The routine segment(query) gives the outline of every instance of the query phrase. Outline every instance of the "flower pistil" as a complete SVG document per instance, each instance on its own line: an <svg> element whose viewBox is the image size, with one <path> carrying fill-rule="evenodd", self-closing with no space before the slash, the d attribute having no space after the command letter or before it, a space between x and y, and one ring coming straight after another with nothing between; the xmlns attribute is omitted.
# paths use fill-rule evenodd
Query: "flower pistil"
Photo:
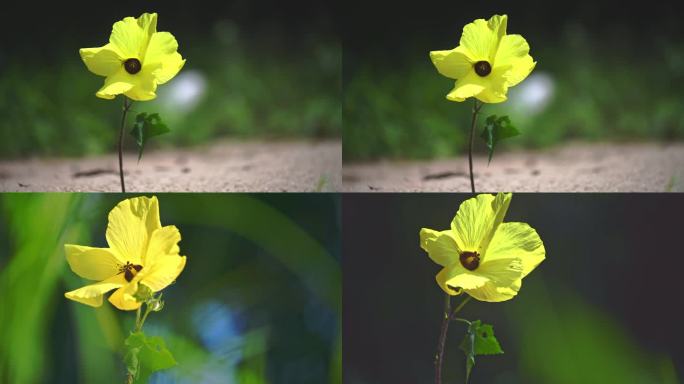
<svg viewBox="0 0 684 384"><path fill-rule="evenodd" d="M491 73L492 69L491 64L487 61L479 61L474 64L474 69L477 75L481 77L485 77Z"/></svg>
<svg viewBox="0 0 684 384"><path fill-rule="evenodd" d="M123 62L123 64L125 69L129 74L137 74L142 68L142 66L139 60L135 58L130 58Z"/></svg>
<svg viewBox="0 0 684 384"><path fill-rule="evenodd" d="M473 271L479 266L480 262L480 254L477 252L473 252L465 251L460 254L459 259L462 266L468 270Z"/></svg>

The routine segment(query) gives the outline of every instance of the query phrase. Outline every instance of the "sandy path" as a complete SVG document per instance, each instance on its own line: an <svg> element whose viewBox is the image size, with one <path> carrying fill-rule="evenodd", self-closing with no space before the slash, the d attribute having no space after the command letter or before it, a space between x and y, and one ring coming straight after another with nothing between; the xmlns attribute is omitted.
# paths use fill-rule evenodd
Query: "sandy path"
<svg viewBox="0 0 684 384"><path fill-rule="evenodd" d="M647 192L684 191L684 143L668 144L588 144L575 143L562 147L540 151L528 151L496 153L489 167L485 156L477 156L474 160L476 191L561 192ZM343 170L343 191L367 192L372 191L381 192L398 191L407 192L450 191L470 192L467 156L449 159L432 161L386 162L363 164L345 164Z"/></svg>
<svg viewBox="0 0 684 384"><path fill-rule="evenodd" d="M225 141L191 149L165 150L145 153L141 162L137 165L137 153L126 153L124 159L127 192L171 192L175 191L212 192L284 192L337 191L341 189L341 141L284 141L274 142L244 141ZM33 159L0 162L0 191L59 191L120 192L117 154L110 155L78 159Z"/></svg>

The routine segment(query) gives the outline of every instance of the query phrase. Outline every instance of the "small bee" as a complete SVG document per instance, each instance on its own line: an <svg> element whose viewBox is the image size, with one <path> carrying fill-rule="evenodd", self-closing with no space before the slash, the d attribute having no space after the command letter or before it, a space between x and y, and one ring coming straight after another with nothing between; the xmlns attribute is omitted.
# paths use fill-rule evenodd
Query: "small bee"
<svg viewBox="0 0 684 384"><path fill-rule="evenodd" d="M459 259L463 267L471 271L475 270L479 266L480 262L480 256L478 252L471 252L467 251L462 253L461 252Z"/></svg>
<svg viewBox="0 0 684 384"><path fill-rule="evenodd" d="M127 263L119 268L119 273L124 273L124 278L125 276L126 281L130 282L134 277L143 267L140 265L131 264L130 262L125 262Z"/></svg>

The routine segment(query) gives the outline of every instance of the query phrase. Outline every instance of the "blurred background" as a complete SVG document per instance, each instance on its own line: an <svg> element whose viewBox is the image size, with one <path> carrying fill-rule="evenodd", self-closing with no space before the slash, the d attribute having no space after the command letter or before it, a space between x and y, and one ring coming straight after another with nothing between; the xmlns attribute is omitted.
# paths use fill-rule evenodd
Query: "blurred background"
<svg viewBox="0 0 684 384"><path fill-rule="evenodd" d="M134 103L134 112L159 112L172 131L164 139L154 141L153 146L171 146L200 144L219 137L272 139L287 138L339 138L341 134L341 46L333 8L328 2L302 1L286 4L274 0L186 1L167 1L151 5L137 1L122 0L94 6L92 2L79 1L39 4L22 1L9 4L0 29L0 158L12 158L40 155L80 156L114 151L121 113L121 99L105 100L94 97L105 78L90 73L82 62L78 52L80 48L101 46L107 44L113 23L127 16L137 17L144 12L158 12L158 31L170 31L178 39L180 53L187 59L185 66L173 80L158 89L158 97L155 101ZM134 150L134 142L128 137L126 148Z"/></svg>
<svg viewBox="0 0 684 384"><path fill-rule="evenodd" d="M455 81L439 75L429 59L429 51L451 49L458 45L463 26L479 18L487 19L494 14L509 14L508 34L522 34L531 46L530 53L537 62L536 68L525 81L510 89L508 102L496 105L486 105L481 112L480 123L490 114L508 114L522 135L506 141L501 148L541 148L573 141L671 141L684 139L684 112L682 108L684 73L684 25L680 22L681 4L677 2L660 2L655 6L611 0L603 1L540 2L536 1L428 1L418 4L381 1L373 2L354 0L344 3L345 20L353 20L353 27L343 28L343 108L344 122L343 155L346 162L383 158L426 159L450 156L465 153L473 100L462 103L449 102L444 97L453 87ZM476 147L482 154L486 149L479 142Z"/></svg>
<svg viewBox="0 0 684 384"><path fill-rule="evenodd" d="M182 234L181 253L189 258L186 267L176 282L163 291L166 304L162 312L151 314L144 326L145 334L162 336L178 363L176 367L153 375L150 383L341 383L341 294L339 197L330 194L316 195L276 194L272 195L212 194L178 195L158 194L162 225L177 225ZM65 243L106 247L105 234L108 212L125 196L109 194L3 194L0 200L0 383L122 383L126 377L121 354L123 340L134 327L135 312L118 311L107 301L96 309L66 299L63 293L90 283L71 272L66 262L63 249Z"/></svg>
<svg viewBox="0 0 684 384"><path fill-rule="evenodd" d="M676 384L684 376L684 357L682 349L684 314L681 310L681 271L684 266L680 242L684 199L681 195L623 194L514 194L505 222L527 222L539 232L546 249L546 260L524 280L519 294L512 300L500 303L468 302L460 317L491 323L505 355L477 356L470 383L495 384L563 384L586 383L645 384ZM434 383L434 360L444 305L444 292L436 285L435 276L440 269L419 246L419 230L423 227L439 230L447 229L460 204L469 195L445 194L344 194L343 199L343 283L344 383L349 384ZM463 324L454 321L449 328L443 373L445 383L465 383L465 357L459 346L466 330ZM460 303L463 297L456 297L451 303Z"/></svg>

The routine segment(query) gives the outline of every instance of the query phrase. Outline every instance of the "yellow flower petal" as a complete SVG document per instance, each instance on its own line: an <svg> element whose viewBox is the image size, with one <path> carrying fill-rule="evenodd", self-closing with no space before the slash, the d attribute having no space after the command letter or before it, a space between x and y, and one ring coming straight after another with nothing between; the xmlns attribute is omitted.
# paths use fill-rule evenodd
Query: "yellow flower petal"
<svg viewBox="0 0 684 384"><path fill-rule="evenodd" d="M464 290L467 294L480 301L493 302L500 302L509 300L516 296L520 288L519 281L508 287L501 287L497 286L490 281L481 287L469 290Z"/></svg>
<svg viewBox="0 0 684 384"><path fill-rule="evenodd" d="M120 259L109 249L66 244L65 247L66 259L72 271L83 278L101 281L109 278L119 273L119 267L126 262Z"/></svg>
<svg viewBox="0 0 684 384"><path fill-rule="evenodd" d="M121 94L133 100L140 101L146 101L156 98L156 89L159 84L164 84L175 76L183 66L185 61L177 51L178 45L173 35L167 32L157 32L157 13L144 13L139 18L127 17L120 21L114 23L109 44L99 48L85 48L80 50L81 56L89 70L99 75L106 76L105 84L96 94L99 98L112 99ZM141 69L136 73L128 73L122 64L131 59L137 59L141 65ZM135 67L129 66L129 70L135 71Z"/></svg>
<svg viewBox="0 0 684 384"><path fill-rule="evenodd" d="M160 63L164 61L167 56L171 55L177 51L178 45L177 41L171 33L167 32L157 32L152 35L149 44L145 57L145 60L143 64L152 63Z"/></svg>
<svg viewBox="0 0 684 384"><path fill-rule="evenodd" d="M472 273L463 267L460 262L456 262L442 269L436 276L436 280L439 286L447 293L451 295L456 295L460 293L458 289L475 289L484 286L489 280L488 278L478 274Z"/></svg>
<svg viewBox="0 0 684 384"><path fill-rule="evenodd" d="M508 67L501 67L493 69L490 74L484 77L479 76L472 68L465 76L456 81L454 89L445 97L451 101L461 102L470 97L475 97L479 100L486 103L497 103L505 101L507 98L506 94L508 89L508 79L505 75L510 72Z"/></svg>
<svg viewBox="0 0 684 384"><path fill-rule="evenodd" d="M463 32L459 43L471 54L470 59L474 62L482 60L488 61L491 64L494 60L500 40L506 34L507 20L507 15L500 16L495 14L488 22L483 19L478 19L473 22L468 24L463 28Z"/></svg>
<svg viewBox="0 0 684 384"><path fill-rule="evenodd" d="M162 66L152 72L158 84L163 84L167 82L173 78L183 67L186 60L178 53L176 52L166 57L164 61L162 62Z"/></svg>
<svg viewBox="0 0 684 384"><path fill-rule="evenodd" d="M508 71L508 67L494 69L490 75L483 79L484 89L474 97L485 103L499 103L507 100L508 78L504 75L510 71Z"/></svg>
<svg viewBox="0 0 684 384"><path fill-rule="evenodd" d="M157 20L158 16L157 13L144 13L136 19L137 23L143 32L144 35L149 38L157 32Z"/></svg>
<svg viewBox="0 0 684 384"><path fill-rule="evenodd" d="M118 95L126 92L133 88L134 84L130 80L129 74L125 70L122 66L115 74L106 78L104 86L96 93L96 96L105 99L112 99Z"/></svg>
<svg viewBox="0 0 684 384"><path fill-rule="evenodd" d="M483 256L497 228L502 221L508 209L512 196L510 193L504 194L500 193L495 197L489 194L481 194L473 198L468 199L461 204L457 213L451 223L451 227L457 244L460 250L465 251L474 251Z"/></svg>
<svg viewBox="0 0 684 384"><path fill-rule="evenodd" d="M425 228L422 228L420 232L420 242L421 248L428 252L429 257L436 263L442 266L447 266L459 261L460 252L455 240L451 234L450 230L440 232Z"/></svg>
<svg viewBox="0 0 684 384"><path fill-rule="evenodd" d="M529 55L529 46L523 37L519 35L506 35L507 21L507 15L495 15L487 21L480 19L468 24L464 27L459 46L452 50L430 52L433 63L437 68L439 73L447 77L454 78L458 80L451 92L447 96L447 100L461 102L470 97L474 97L485 103L499 103L507 100L507 92L509 87L516 85L526 78L533 69L536 64ZM480 75L474 71L474 65L479 61L487 61L491 68L488 74L487 66L480 67Z"/></svg>
<svg viewBox="0 0 684 384"><path fill-rule="evenodd" d="M120 258L135 264L141 264L143 256L147 250L148 241L150 236L153 232L161 227L159 215L159 208L157 198L153 196L152 198L142 197L138 197L125 200L119 203L109 214L109 221L106 233L106 238L109 245L114 251L118 253Z"/></svg>
<svg viewBox="0 0 684 384"><path fill-rule="evenodd" d="M461 102L470 97L480 94L485 88L485 87L479 76L472 70L468 74L456 81L454 88L447 94L446 98L451 101Z"/></svg>
<svg viewBox="0 0 684 384"><path fill-rule="evenodd" d="M477 269L472 272L485 277L493 284L498 287L508 287L510 286L522 278L523 266L521 259L517 258L509 258L505 259L483 259Z"/></svg>
<svg viewBox="0 0 684 384"><path fill-rule="evenodd" d="M142 261L144 265L152 265L165 256L174 255L178 255L179 251L178 244L182 238L179 231L175 226L171 225L155 230L151 235L147 251Z"/></svg>
<svg viewBox="0 0 684 384"><path fill-rule="evenodd" d="M525 79L531 72L535 67L537 62L533 61L531 56L527 55L521 59L516 61L510 70L507 71L504 76L507 78L507 83L509 87L516 85Z"/></svg>
<svg viewBox="0 0 684 384"><path fill-rule="evenodd" d="M110 39L110 43L123 55L124 59L135 58L139 59L143 57L150 37L149 31L141 27L136 18L131 17L127 17L122 20L114 23ZM155 18L155 26L156 24L156 16ZM150 22L149 18L147 21Z"/></svg>
<svg viewBox="0 0 684 384"><path fill-rule="evenodd" d="M153 72L160 66L156 66L151 66L143 67L141 71L134 75L128 75L129 79L133 85L128 91L123 93L132 100L141 101L147 101L156 98L157 80L156 82Z"/></svg>
<svg viewBox="0 0 684 384"><path fill-rule="evenodd" d="M528 55L530 49L526 40L520 35L515 34L513 35L507 35L502 38L494 60L492 64L494 68L501 66L512 66L517 61Z"/></svg>
<svg viewBox="0 0 684 384"><path fill-rule="evenodd" d="M132 281L122 286L113 293L109 298L110 303L120 310L135 310L139 308L142 303L137 301L133 296L137 291L138 287L137 278Z"/></svg>
<svg viewBox="0 0 684 384"><path fill-rule="evenodd" d="M102 299L103 294L114 289L121 287L127 283L122 275L120 274L109 278L109 279L93 284L85 286L76 290L64 293L66 298L91 306L96 307L101 306L103 300Z"/></svg>
<svg viewBox="0 0 684 384"><path fill-rule="evenodd" d="M494 61L494 68L509 66L509 70L504 75L507 79L508 87L516 85L526 78L536 65L529 53L529 46L526 40L521 35L506 35L502 39Z"/></svg>
<svg viewBox="0 0 684 384"><path fill-rule="evenodd" d="M160 291L176 280L176 279L183 270L186 263L186 257L184 256L171 255L160 258L146 271L141 279L141 283L144 284L150 288L155 292Z"/></svg>
<svg viewBox="0 0 684 384"><path fill-rule="evenodd" d="M83 48L79 50L80 55L83 61L91 72L101 76L109 76L114 74L122 68L123 59L119 55L111 44L104 45L106 46L95 48Z"/></svg>
<svg viewBox="0 0 684 384"><path fill-rule="evenodd" d="M469 59L463 47L458 47L452 50L432 51L430 53L430 58L440 74L453 79L459 79L467 75L472 69L473 64Z"/></svg>
<svg viewBox="0 0 684 384"><path fill-rule="evenodd" d="M509 223L504 223L499 226L486 251L482 258L485 265L494 260L516 258L522 261L522 274L521 278L524 277L537 267L545 258L545 249L542 241L535 230L525 223L520 223L513 222Z"/></svg>
<svg viewBox="0 0 684 384"><path fill-rule="evenodd" d="M143 66L154 66L151 72L154 76L158 84L164 84L175 76L183 66L185 62L181 55L177 52L178 44L174 36L168 32L157 32L151 38Z"/></svg>

